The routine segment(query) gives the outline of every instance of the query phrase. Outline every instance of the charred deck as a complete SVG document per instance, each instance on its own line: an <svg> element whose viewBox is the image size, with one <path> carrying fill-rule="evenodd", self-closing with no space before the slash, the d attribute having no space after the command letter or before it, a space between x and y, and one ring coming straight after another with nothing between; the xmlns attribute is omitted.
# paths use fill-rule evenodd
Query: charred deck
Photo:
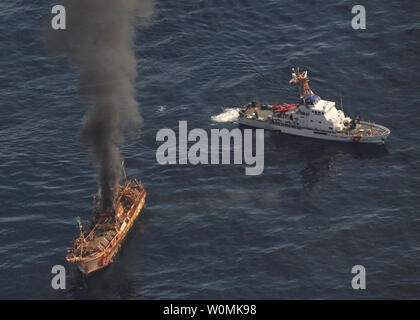
<svg viewBox="0 0 420 320"><path fill-rule="evenodd" d="M75 240L71 249L69 249L66 258L70 263L76 263L81 271L87 275L106 266L113 261L115 255L121 246L122 242L142 208L145 202L146 192L142 184L136 180L132 179L126 181L124 185L120 187L115 203L115 214L105 213L97 209L94 219L83 231L80 225L80 236Z"/></svg>

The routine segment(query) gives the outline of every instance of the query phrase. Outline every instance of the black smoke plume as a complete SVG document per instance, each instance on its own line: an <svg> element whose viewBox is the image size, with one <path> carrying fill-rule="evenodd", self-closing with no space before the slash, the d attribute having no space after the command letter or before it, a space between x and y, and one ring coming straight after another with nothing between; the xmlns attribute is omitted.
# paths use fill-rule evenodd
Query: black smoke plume
<svg viewBox="0 0 420 320"><path fill-rule="evenodd" d="M138 110L139 105L135 96L134 82L137 76L137 64L134 52L134 43L136 27L147 25L152 19L154 8L154 0L66 0L60 2L65 7L67 17L66 22L67 30L47 31L47 46L53 55L66 55L79 72L79 92L92 106L83 119L83 126L81 132L81 140L88 148L97 170L98 179L103 208L111 208L121 175L119 145L123 140L125 129L139 126L142 120Z"/></svg>

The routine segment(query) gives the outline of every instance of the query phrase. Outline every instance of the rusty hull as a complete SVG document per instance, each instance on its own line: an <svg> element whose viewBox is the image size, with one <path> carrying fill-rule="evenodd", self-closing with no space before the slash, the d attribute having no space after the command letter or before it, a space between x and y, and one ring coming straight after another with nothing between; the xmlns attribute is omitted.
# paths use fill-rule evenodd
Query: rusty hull
<svg viewBox="0 0 420 320"><path fill-rule="evenodd" d="M125 181L124 185L120 186L115 203L116 215L106 215L102 212L97 212L93 220L87 230L80 232L80 236L74 241L73 248L69 249L66 260L77 265L81 272L88 275L107 266L112 263L114 258L121 246L122 242L144 205L146 196L146 191L143 185L135 179Z"/></svg>

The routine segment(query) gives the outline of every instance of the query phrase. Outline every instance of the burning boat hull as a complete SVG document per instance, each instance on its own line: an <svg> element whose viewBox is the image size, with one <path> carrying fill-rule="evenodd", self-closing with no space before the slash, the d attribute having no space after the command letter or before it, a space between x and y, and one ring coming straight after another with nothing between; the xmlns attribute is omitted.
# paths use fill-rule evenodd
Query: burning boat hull
<svg viewBox="0 0 420 320"><path fill-rule="evenodd" d="M121 186L118 195L116 202L116 215L111 217L97 215L94 220L89 230L81 233L80 237L75 240L72 249L68 250L67 261L76 264L81 272L87 275L104 268L110 264L121 247L123 241L143 207L145 202L146 195L146 191L143 185L135 179L124 182L126 184Z"/></svg>

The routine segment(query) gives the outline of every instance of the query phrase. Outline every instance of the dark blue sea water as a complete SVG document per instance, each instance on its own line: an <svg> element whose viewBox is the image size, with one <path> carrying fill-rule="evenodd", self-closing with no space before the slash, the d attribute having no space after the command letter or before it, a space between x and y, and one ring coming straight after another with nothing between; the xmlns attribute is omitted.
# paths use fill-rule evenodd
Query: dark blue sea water
<svg viewBox="0 0 420 320"><path fill-rule="evenodd" d="M115 263L103 271L86 280L65 261L66 250L77 233L76 216L86 222L92 215L92 197L97 191L94 168L89 161L87 151L79 142L79 129L88 105L77 93L77 73L65 60L50 58L44 48L42 27L50 18L51 3L45 1L2 0L0 4L0 291L0 298L49 299L315 299L420 298L420 149L420 85L420 10L417 1L346 1L156 0L156 15L148 28L139 29L135 47L139 73L136 88L144 123L140 137L126 142L121 148L128 174L142 180L148 190L147 207L135 225ZM342 95L345 112L387 126L392 132L385 146L344 145L265 132L265 169L261 176L246 176L242 165L160 166L155 159L157 130L165 127L177 129L179 120L187 120L189 128L237 128L236 122L214 122L211 117L221 114L226 107L239 106L255 98L271 103L280 95L283 101L296 102L297 88L288 84L292 65L308 69L312 89L323 98L339 102ZM51 267L58 263L67 268L67 290L56 291L51 288ZM367 30L353 30L351 8L356 4L365 5L367 13ZM366 268L367 290L353 290L351 268L360 264Z"/></svg>

